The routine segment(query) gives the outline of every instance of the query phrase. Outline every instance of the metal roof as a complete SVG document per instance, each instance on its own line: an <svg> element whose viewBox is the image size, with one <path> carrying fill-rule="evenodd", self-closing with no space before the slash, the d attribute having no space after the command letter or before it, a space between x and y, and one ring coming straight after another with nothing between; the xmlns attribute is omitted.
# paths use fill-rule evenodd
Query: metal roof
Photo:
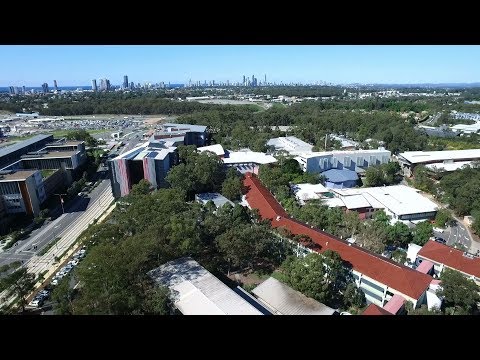
<svg viewBox="0 0 480 360"><path fill-rule="evenodd" d="M272 277L270 277L251 291L257 296L257 298L273 310L275 314L286 315L333 315L337 311L313 299L308 297L286 285Z"/></svg>
<svg viewBox="0 0 480 360"><path fill-rule="evenodd" d="M208 151L212 152L219 156L221 156L225 155L225 151L222 146L221 144L216 144L214 145L206 146L197 148L197 150L201 152Z"/></svg>
<svg viewBox="0 0 480 360"><path fill-rule="evenodd" d="M48 135L40 134L42 135L37 135L29 139L15 143L15 144L0 149L0 158L4 156L14 152L20 150L25 147L36 143L43 140L51 138L53 139L53 135Z"/></svg>
<svg viewBox="0 0 480 360"><path fill-rule="evenodd" d="M480 149L470 149L466 150L456 150L434 151L415 151L403 152L398 155L413 164L429 162L438 162L446 160L462 160L464 161L469 160L480 159Z"/></svg>
<svg viewBox="0 0 480 360"><path fill-rule="evenodd" d="M345 169L331 169L321 173L321 175L324 175L327 179L328 182L332 182L335 183L349 181L354 181L358 180L358 176L356 172L351 170Z"/></svg>
<svg viewBox="0 0 480 360"><path fill-rule="evenodd" d="M196 195L196 199L204 204L211 200L215 205L218 208L228 203L232 206L236 205L235 204L227 198L222 195L218 193L201 193Z"/></svg>
<svg viewBox="0 0 480 360"><path fill-rule="evenodd" d="M197 262L189 257L185 257L168 262L161 266L148 272L148 275L159 285L168 287L172 292L175 305L184 315L261 315L263 314L259 311L203 267Z"/></svg>
<svg viewBox="0 0 480 360"><path fill-rule="evenodd" d="M207 128L207 126L199 125L186 124L172 123L166 123L162 124L163 129L164 128L172 128L172 131L181 131L200 132L205 132Z"/></svg>

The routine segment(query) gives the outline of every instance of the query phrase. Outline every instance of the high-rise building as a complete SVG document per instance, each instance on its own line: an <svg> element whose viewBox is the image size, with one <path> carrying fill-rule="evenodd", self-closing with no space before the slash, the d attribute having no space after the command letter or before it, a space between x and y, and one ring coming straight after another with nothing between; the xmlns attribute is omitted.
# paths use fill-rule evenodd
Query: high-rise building
<svg viewBox="0 0 480 360"><path fill-rule="evenodd" d="M58 81L54 80L54 90L57 91L58 91L57 82Z"/></svg>
<svg viewBox="0 0 480 360"><path fill-rule="evenodd" d="M110 89L110 81L107 79L105 78L100 80L100 86L99 90L102 91L109 91Z"/></svg>
<svg viewBox="0 0 480 360"><path fill-rule="evenodd" d="M127 89L129 84L128 80L128 76L126 75L124 75L123 86L124 89Z"/></svg>
<svg viewBox="0 0 480 360"><path fill-rule="evenodd" d="M42 85L42 89L43 93L47 93L49 92L48 83L43 83Z"/></svg>
<svg viewBox="0 0 480 360"><path fill-rule="evenodd" d="M91 81L92 85L92 90L96 92L98 90L97 86L96 79L94 79Z"/></svg>
<svg viewBox="0 0 480 360"><path fill-rule="evenodd" d="M265 73L264 78L264 85L268 84L267 83L267 78Z"/></svg>
<svg viewBox="0 0 480 360"><path fill-rule="evenodd" d="M243 86L246 86L246 78L244 74L243 77Z"/></svg>
<svg viewBox="0 0 480 360"><path fill-rule="evenodd" d="M13 95L14 93L15 95L15 90L13 86L10 86L9 89L9 94Z"/></svg>
<svg viewBox="0 0 480 360"><path fill-rule="evenodd" d="M130 88L132 91L135 87L133 82L130 82Z"/></svg>
<svg viewBox="0 0 480 360"><path fill-rule="evenodd" d="M22 94L26 94L26 87L24 86L22 86Z"/></svg>
<svg viewBox="0 0 480 360"><path fill-rule="evenodd" d="M111 85L109 79L106 79L106 90L109 91L110 91L111 87Z"/></svg>

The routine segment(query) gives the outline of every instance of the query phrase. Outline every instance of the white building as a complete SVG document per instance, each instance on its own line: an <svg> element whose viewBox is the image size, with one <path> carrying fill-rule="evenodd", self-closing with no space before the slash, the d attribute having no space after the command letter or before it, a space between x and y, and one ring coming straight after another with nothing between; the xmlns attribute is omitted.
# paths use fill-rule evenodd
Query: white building
<svg viewBox="0 0 480 360"><path fill-rule="evenodd" d="M273 156L260 152L254 152L248 149L244 149L237 151L227 151L223 160L224 164L230 167L236 168L239 172L244 173L249 172L258 173L258 169L259 165L273 163L278 162Z"/></svg>
<svg viewBox="0 0 480 360"><path fill-rule="evenodd" d="M226 204L230 204L232 207L236 205L235 204L227 198L222 195L218 193L199 193L201 194L196 194L195 197L196 201L204 205L205 205L210 201L212 201L216 207L217 208L219 208Z"/></svg>
<svg viewBox="0 0 480 360"><path fill-rule="evenodd" d="M208 151L212 152L221 157L224 157L225 153L225 151L222 146L221 144L216 144L214 145L206 146L197 148L198 151L201 152Z"/></svg>
<svg viewBox="0 0 480 360"><path fill-rule="evenodd" d="M323 198L327 194L331 194L330 190L321 184L311 184L306 183L302 184L295 184L291 185L291 189L294 193L296 198L302 206L306 201L311 200L317 200Z"/></svg>
<svg viewBox="0 0 480 360"><path fill-rule="evenodd" d="M391 218L392 223L399 221L416 223L422 221L434 218L438 209L437 205L433 202L419 193L419 190L403 185L363 188L341 189L331 189L337 198L325 200L325 203L331 207L343 207L349 210L361 211L359 213L368 213L378 209L383 209Z"/></svg>
<svg viewBox="0 0 480 360"><path fill-rule="evenodd" d="M416 165L428 165L430 164L438 168L447 166L451 167L458 163L463 163L463 165L467 162L480 160L480 149L470 149L466 150L456 150L434 151L412 151L400 153L398 159L404 171L405 175L411 176Z"/></svg>
<svg viewBox="0 0 480 360"><path fill-rule="evenodd" d="M307 143L293 136L289 136L285 137L273 138L267 142L267 146L273 146L275 149L275 151L283 151L287 152L292 155L298 155L304 153L312 152L313 145Z"/></svg>
<svg viewBox="0 0 480 360"><path fill-rule="evenodd" d="M347 169L362 172L364 168L371 166L388 163L391 155L391 152L382 148L375 150L363 150L341 151L318 152L306 153L301 154L295 158L300 164L301 168L305 171L312 173L318 173L332 169Z"/></svg>
<svg viewBox="0 0 480 360"><path fill-rule="evenodd" d="M222 282L193 259L188 257L184 257L166 263L159 267L148 272L148 274L158 285L167 287L171 292L175 307L184 315L262 315L262 313Z"/></svg>
<svg viewBox="0 0 480 360"><path fill-rule="evenodd" d="M359 143L352 140L346 138L342 136L336 135L329 135L329 138L339 141L341 144L342 151L343 150L353 150L360 145L359 144Z"/></svg>

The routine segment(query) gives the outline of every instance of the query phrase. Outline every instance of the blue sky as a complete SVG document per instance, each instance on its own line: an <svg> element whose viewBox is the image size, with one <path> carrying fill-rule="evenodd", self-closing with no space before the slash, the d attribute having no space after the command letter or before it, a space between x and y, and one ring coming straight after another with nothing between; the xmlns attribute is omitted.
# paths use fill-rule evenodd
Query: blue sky
<svg viewBox="0 0 480 360"><path fill-rule="evenodd" d="M129 46L125 45L109 46L22 45L18 46L0 46L0 86L39 86L46 81L51 87L55 78L60 86L89 85L92 79L107 78L114 84L121 84L124 75L128 75L130 81L143 83L147 81L154 83L159 82L184 83L190 80L241 81L243 75L251 77L253 73L261 81L266 73L268 81L305 82L325 81L335 83L409 83L480 82L480 46L428 46L420 45L410 46L360 45L352 46L338 45L334 46L318 45L267 46L263 45L249 46L227 46L223 45L209 46L164 46L160 45L144 46Z"/></svg>

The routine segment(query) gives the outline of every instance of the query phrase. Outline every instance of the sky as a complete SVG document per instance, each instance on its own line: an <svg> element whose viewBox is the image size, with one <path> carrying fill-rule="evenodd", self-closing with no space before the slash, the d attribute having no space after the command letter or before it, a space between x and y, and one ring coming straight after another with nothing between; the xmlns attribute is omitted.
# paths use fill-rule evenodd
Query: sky
<svg viewBox="0 0 480 360"><path fill-rule="evenodd" d="M480 46L440 45L412 45L356 45L352 46L340 45L227 45L179 45L175 46L159 45L117 45L113 46L97 45L18 45L12 46L0 45L0 86L39 86L46 81L52 88L54 78L60 86L73 86L90 85L92 79L108 78L113 85L120 85L125 74L135 83L157 82L186 83L190 81L242 81L243 74L248 77L254 76L262 81L266 73L268 82L292 82L313 83L323 81L336 84L363 83L439 83L480 82Z"/></svg>

